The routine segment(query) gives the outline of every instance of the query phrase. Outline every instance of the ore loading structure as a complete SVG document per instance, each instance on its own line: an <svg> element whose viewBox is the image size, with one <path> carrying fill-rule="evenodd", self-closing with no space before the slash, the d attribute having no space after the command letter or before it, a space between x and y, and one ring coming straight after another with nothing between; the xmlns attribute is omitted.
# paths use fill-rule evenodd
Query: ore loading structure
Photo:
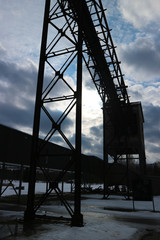
<svg viewBox="0 0 160 240"><path fill-rule="evenodd" d="M140 103L130 103L123 76L112 39L101 0L58 0L56 1L46 0L39 67L34 119L33 130L33 137L31 153L30 172L30 176L27 207L24 216L25 221L29 221L35 218L39 209L44 202L54 190L58 197L64 205L70 216L71 220L73 226L83 226L83 216L81 212L81 147L82 103L82 85L83 63L85 65L102 101L103 106L104 132L104 164L104 198L110 183L107 179L108 159L108 154L113 158L116 165L120 158L124 158L128 161L131 155L135 155L139 161L141 175L145 175L145 158L143 132L143 115ZM51 155L47 149L47 143L52 140L57 136L62 138L67 145L71 150L71 154L67 160L64 168L56 179L52 179L41 160ZM58 186L58 184L63 178L66 173L72 167L74 167L75 177L74 210L66 200ZM45 176L47 181L50 182L49 187L36 203L35 198L36 167L40 167ZM72 117L75 121L75 143L71 143L67 129L64 124L69 114L72 114ZM73 72L77 72L73 83L69 77ZM42 131L44 139L41 142L38 140ZM59 108L59 116L57 116L57 101ZM49 123L44 126L44 120ZM52 156L54 162L54 153Z"/></svg>

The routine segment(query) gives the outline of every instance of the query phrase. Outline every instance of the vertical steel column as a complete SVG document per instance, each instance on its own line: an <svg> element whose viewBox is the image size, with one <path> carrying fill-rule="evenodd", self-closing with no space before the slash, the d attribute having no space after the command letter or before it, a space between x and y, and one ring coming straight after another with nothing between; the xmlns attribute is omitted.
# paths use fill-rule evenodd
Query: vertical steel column
<svg viewBox="0 0 160 240"><path fill-rule="evenodd" d="M127 153L126 155L126 161L127 175L127 200L130 200L129 191L129 158Z"/></svg>
<svg viewBox="0 0 160 240"><path fill-rule="evenodd" d="M20 174L19 185L18 198L18 202L20 202L21 196L22 185L23 177L23 163L21 162L20 170Z"/></svg>
<svg viewBox="0 0 160 240"><path fill-rule="evenodd" d="M146 174L146 162L145 152L144 148L145 150L144 143L143 145L140 141L139 146L139 163L141 174L144 175Z"/></svg>
<svg viewBox="0 0 160 240"><path fill-rule="evenodd" d="M103 175L104 173L103 177L104 181L103 188L103 198L106 198L106 191L107 187L108 187L106 183L107 177L108 161L107 145L106 144L106 115L105 110L106 112L105 107L105 100L103 100L103 156L104 166Z"/></svg>
<svg viewBox="0 0 160 240"><path fill-rule="evenodd" d="M72 226L83 226L83 216L81 213L81 135L82 115L82 40L82 28L81 24L82 18L82 8L81 1L78 2L79 5L80 15L78 23L78 34L77 55L78 53L77 62L77 89L76 93L77 95L76 114L76 131L75 150L75 190L74 209L74 214L72 218Z"/></svg>
<svg viewBox="0 0 160 240"><path fill-rule="evenodd" d="M45 57L47 40L48 26L48 21L50 6L50 0L46 0L45 6L44 19L42 37L41 48L39 66L38 78L37 87L36 97L35 110L34 116L33 133L32 142L31 153L30 172L29 187L28 192L27 207L24 216L25 221L29 220L34 219L35 214L34 210L35 192L36 173L36 169L38 157L38 144L39 130L40 124L41 104L41 100L43 85L44 72L45 64Z"/></svg>
<svg viewBox="0 0 160 240"><path fill-rule="evenodd" d="M0 187L0 198L3 192L2 190L3 186L4 175L5 167L5 162L3 161L1 170L1 174Z"/></svg>

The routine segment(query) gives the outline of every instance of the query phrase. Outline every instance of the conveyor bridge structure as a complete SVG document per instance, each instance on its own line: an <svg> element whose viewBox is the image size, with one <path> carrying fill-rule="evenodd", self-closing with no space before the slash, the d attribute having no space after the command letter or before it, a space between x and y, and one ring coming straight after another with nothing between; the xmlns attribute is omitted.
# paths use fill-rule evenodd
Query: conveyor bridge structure
<svg viewBox="0 0 160 240"><path fill-rule="evenodd" d="M126 134L126 130L122 133L122 129L127 129L131 118L126 118L132 110L120 66L115 49L108 24L106 19L105 12L101 0L60 0L54 1L50 0L46 0L44 18L38 78L33 129L33 138L31 154L30 171L30 177L27 207L24 217L26 221L35 217L40 207L52 192L54 190L59 198L66 208L71 217L72 225L79 226L83 226L83 217L81 213L81 204L80 200L81 192L81 151L82 91L83 66L85 65L103 103L104 129L104 159L109 154L114 157L123 154L123 149L117 152L113 151L114 146L120 138ZM56 179L51 179L45 167L41 165L41 159L50 155L46 147L48 142L60 137L72 151L72 154L61 172ZM75 185L74 210L63 196L58 186L58 182L62 181L64 175L73 164L75 167ZM36 166L40 166L46 178L50 183L48 190L42 196L38 202L35 202L35 192L36 170ZM70 129L66 127L69 113L75 121L75 137L74 141L70 141ZM112 137L109 135L109 143L105 139L105 133L108 127L110 128ZM38 138L43 136L43 144L39 143ZM124 151L125 155L129 153Z"/></svg>

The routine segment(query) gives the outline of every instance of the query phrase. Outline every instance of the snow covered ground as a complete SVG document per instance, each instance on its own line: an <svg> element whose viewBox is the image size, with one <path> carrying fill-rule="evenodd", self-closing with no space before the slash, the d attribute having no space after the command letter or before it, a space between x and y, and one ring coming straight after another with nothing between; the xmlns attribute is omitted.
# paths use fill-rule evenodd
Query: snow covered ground
<svg viewBox="0 0 160 240"><path fill-rule="evenodd" d="M40 182L36 182L36 193L44 193L46 190L46 183ZM15 192L12 186L9 186L3 194L3 196L5 196L14 195L15 193ZM27 182L23 182L22 185L23 189L24 188L21 192L21 194L25 194L24 195L28 193L28 184ZM71 184L67 183L65 183L64 186L64 192L70 192L71 186ZM13 184L15 188L19 187L19 181L12 181L12 185ZM6 182L4 179L3 183L6 185L9 183L6 179ZM61 190L62 185L61 182L59 185L59 186ZM4 186L3 185L3 190L4 190L6 186ZM17 191L18 193L18 190Z"/></svg>
<svg viewBox="0 0 160 240"><path fill-rule="evenodd" d="M54 240L113 240L117 239L120 240L136 240L146 233L153 230L160 231L160 197L158 196L154 197L155 208L156 212L153 212L153 207L152 202L135 202L135 207L136 211L133 211L133 205L132 201L125 200L122 196L110 196L108 200L102 199L102 195L95 194L93 195L85 195L86 199L82 200L82 210L84 221L84 227L71 227L69 222L44 222L40 224L35 224L32 229L26 230L24 231L22 223L17 223L15 219L23 217L24 209L20 208L16 205L12 208L8 206L7 210L0 210L0 239L8 237L4 239L15 239L20 240L24 239L33 240L43 240L47 239ZM41 211L42 211L49 215L69 217L65 208L58 202L54 205L45 205L41 207Z"/></svg>

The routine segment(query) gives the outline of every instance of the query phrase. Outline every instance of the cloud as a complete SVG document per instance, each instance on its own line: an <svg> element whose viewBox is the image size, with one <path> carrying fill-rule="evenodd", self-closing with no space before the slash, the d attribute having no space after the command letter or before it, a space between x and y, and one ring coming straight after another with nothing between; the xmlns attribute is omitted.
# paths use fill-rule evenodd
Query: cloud
<svg viewBox="0 0 160 240"><path fill-rule="evenodd" d="M92 135L88 135L88 136L84 134L82 136L82 149L83 153L88 155L92 155L102 158L103 156L103 146L102 139L103 139L102 137L104 136L100 136L99 140L98 142L96 136Z"/></svg>
<svg viewBox="0 0 160 240"><path fill-rule="evenodd" d="M127 85L129 86L128 89L128 93L130 97L131 95L130 101L132 102L141 101L142 103L142 105L147 106L151 104L151 105L156 106L160 106L160 100L159 96L160 88L160 82L158 83L152 84L151 86L149 82L147 86L146 84L145 87L143 83L140 84L139 82L138 84L133 81L126 81Z"/></svg>
<svg viewBox="0 0 160 240"><path fill-rule="evenodd" d="M19 66L18 64L13 63L9 62L5 62L0 60L0 81L1 87L0 92L1 90L1 96L0 98L1 102L7 102L11 104L11 105L15 105L20 108L27 107L27 104L33 103L35 98L34 95L35 90L36 86L37 71L36 66L35 66L31 60L26 61L25 65L23 67L23 64Z"/></svg>
<svg viewBox="0 0 160 240"><path fill-rule="evenodd" d="M26 66L20 66L17 64L8 62L4 62L0 59L0 106L1 112L0 119L0 123L13 127L17 128L18 124L20 128L25 127L32 127L33 116L34 104L36 84L37 70L34 64L30 61L26 62Z"/></svg>
<svg viewBox="0 0 160 240"><path fill-rule="evenodd" d="M85 154L92 155L94 155L101 158L103 157L103 128L102 124L96 126L92 126L90 125L89 133L88 135L84 134L82 136L82 148Z"/></svg>
<svg viewBox="0 0 160 240"><path fill-rule="evenodd" d="M160 106L147 105L149 106L144 106L144 111L145 119L145 135L147 140L153 143L159 143L160 145Z"/></svg>
<svg viewBox="0 0 160 240"><path fill-rule="evenodd" d="M94 126L90 128L90 132L92 136L93 135L98 138L101 137L99 138L103 138L103 125L98 125L100 126Z"/></svg>
<svg viewBox="0 0 160 240"><path fill-rule="evenodd" d="M8 58L11 60L16 58L16 61L21 61L22 59L26 59L26 57L30 57L34 58L34 60L38 62L40 44L42 28L43 19L44 5L44 1L34 0L34 2L25 0L21 1L16 0L14 1L6 1L0 0L0 22L1 44L7 49L8 53Z"/></svg>
<svg viewBox="0 0 160 240"><path fill-rule="evenodd" d="M61 136L55 134L53 138L52 139L55 144L60 145L64 147L69 148L67 144L66 144Z"/></svg>
<svg viewBox="0 0 160 240"><path fill-rule="evenodd" d="M132 24L136 28L145 28L149 25L156 23L159 23L160 19L159 11L160 7L160 1L158 0L140 0L142 1L136 0L132 1L124 0L119 0L118 3L120 11L124 19Z"/></svg>
<svg viewBox="0 0 160 240"><path fill-rule="evenodd" d="M6 54L6 50L2 45L0 42L0 56L2 57Z"/></svg>
<svg viewBox="0 0 160 240"><path fill-rule="evenodd" d="M154 162L160 160L160 120L160 106L153 106L151 103L150 105L144 106L144 115L145 119L144 128L145 144L146 148L146 153L148 162Z"/></svg>
<svg viewBox="0 0 160 240"><path fill-rule="evenodd" d="M96 156L102 158L103 158L103 138L102 125L92 126L91 127L92 123L89 123L91 124L86 126L90 129L82 133L82 153L88 155ZM75 139L75 133L71 136L70 135L69 140L73 145L74 147Z"/></svg>
<svg viewBox="0 0 160 240"><path fill-rule="evenodd" d="M46 136L47 133L51 130L52 126L52 122L50 120L43 111L42 109L41 114L41 128L40 126L41 135ZM61 123L60 128L65 134L66 131L69 136L72 132L71 129L74 124L71 118L70 117L66 117L64 121ZM59 119L63 112L56 110L52 110L51 112L50 110L50 115L52 116L54 121L57 122L58 118ZM58 134L58 131L57 132Z"/></svg>
<svg viewBox="0 0 160 240"><path fill-rule="evenodd" d="M117 14L121 13L121 19L119 16L117 23L120 27L117 32L120 34L118 47L117 50L119 58L122 62L122 68L127 78L134 80L136 82L152 82L156 81L160 79L160 70L159 66L160 58L160 45L159 41L160 33L159 25L160 17L159 12L160 4L159 0L141 0L143 1L136 0L131 2L126 0L119 0L117 6ZM118 39L118 37L115 33L116 39Z"/></svg>
<svg viewBox="0 0 160 240"><path fill-rule="evenodd" d="M31 128L32 126L33 110L32 108L24 109L20 109L13 105L9 104L5 103L7 104L0 104L1 113L0 116L0 123L4 124L5 125L10 126L14 128L14 127L19 125L21 128L22 126Z"/></svg>
<svg viewBox="0 0 160 240"><path fill-rule="evenodd" d="M137 37L137 39L129 44L122 44L120 49L119 50L120 59L122 59L123 65L123 67L127 76L128 77L135 80L136 81L143 82L154 81L158 79L160 79L160 70L159 66L160 58L160 44L157 44L157 37L151 35L149 36L141 37Z"/></svg>

